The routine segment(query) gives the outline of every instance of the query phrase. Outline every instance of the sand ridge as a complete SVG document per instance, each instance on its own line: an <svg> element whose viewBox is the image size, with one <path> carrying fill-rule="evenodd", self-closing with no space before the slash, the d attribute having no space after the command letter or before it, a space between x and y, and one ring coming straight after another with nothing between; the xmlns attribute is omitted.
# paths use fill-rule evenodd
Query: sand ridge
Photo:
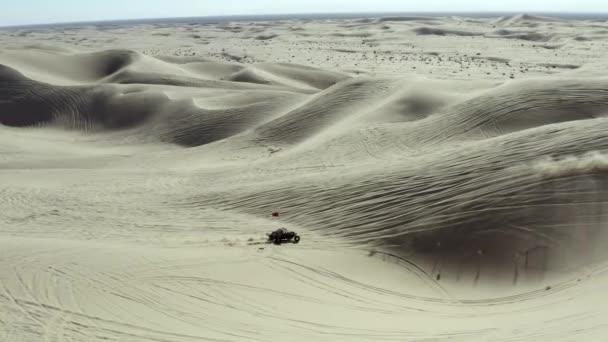
<svg viewBox="0 0 608 342"><path fill-rule="evenodd" d="M607 44L604 23L521 15L503 18L398 17L191 24L141 24L0 30L0 157L0 339L8 341L261 341L502 340L600 341L605 334L606 234L606 202L608 83L603 55ZM279 227L297 230L304 240L298 245L266 245L263 234Z"/></svg>

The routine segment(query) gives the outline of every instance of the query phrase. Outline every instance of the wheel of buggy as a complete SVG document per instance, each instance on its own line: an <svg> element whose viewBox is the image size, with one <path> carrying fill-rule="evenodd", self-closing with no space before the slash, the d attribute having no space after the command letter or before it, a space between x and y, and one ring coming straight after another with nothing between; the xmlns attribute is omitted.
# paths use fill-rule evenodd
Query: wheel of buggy
<svg viewBox="0 0 608 342"><path fill-rule="evenodd" d="M297 234L293 239L294 243L297 243L295 244L299 243L300 239L300 238Z"/></svg>

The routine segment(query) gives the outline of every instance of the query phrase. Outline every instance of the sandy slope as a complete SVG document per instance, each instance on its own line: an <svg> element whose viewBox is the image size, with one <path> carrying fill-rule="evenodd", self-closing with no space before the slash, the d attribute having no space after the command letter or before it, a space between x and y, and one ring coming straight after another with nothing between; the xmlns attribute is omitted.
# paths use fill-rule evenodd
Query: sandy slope
<svg viewBox="0 0 608 342"><path fill-rule="evenodd" d="M606 209L608 82L605 58L608 22L576 22L524 15L490 19L400 17L351 20L93 27L0 31L0 274L0 341L523 341L603 341L607 332ZM304 239L299 245L265 245L264 233L281 226L297 230ZM269 216L274 210L283 213L279 219Z"/></svg>

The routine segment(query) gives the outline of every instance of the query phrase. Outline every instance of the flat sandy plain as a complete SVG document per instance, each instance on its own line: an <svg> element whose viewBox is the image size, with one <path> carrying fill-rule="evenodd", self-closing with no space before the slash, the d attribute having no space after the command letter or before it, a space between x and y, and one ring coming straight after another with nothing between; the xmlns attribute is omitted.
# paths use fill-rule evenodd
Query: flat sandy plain
<svg viewBox="0 0 608 342"><path fill-rule="evenodd" d="M499 18L417 17L249 22L59 26L0 30L0 341L14 341L480 341L605 341L608 331L607 173L608 125L608 21L575 20L519 15ZM302 237L301 244L268 245L263 234L279 227L296 230Z"/></svg>

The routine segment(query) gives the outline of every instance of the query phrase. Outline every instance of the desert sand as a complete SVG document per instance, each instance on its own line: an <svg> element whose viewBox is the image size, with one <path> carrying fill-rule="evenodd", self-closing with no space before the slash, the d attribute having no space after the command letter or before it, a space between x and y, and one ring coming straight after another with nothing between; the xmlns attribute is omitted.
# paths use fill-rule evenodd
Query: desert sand
<svg viewBox="0 0 608 342"><path fill-rule="evenodd" d="M158 23L0 29L0 341L604 341L608 331L607 173L608 125L608 21L575 20L519 15L499 18L431 17L389 17L361 19L201 23ZM300 244L267 245L264 234L281 226L302 235Z"/></svg>

